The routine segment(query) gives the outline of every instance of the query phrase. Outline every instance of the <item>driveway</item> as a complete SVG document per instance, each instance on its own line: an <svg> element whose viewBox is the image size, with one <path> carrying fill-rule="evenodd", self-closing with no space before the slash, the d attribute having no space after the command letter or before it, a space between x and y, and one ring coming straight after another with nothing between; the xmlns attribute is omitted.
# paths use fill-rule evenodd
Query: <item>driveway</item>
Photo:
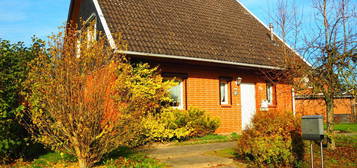
<svg viewBox="0 0 357 168"><path fill-rule="evenodd" d="M223 143L218 143L202 144L192 145L170 146L161 146L153 148L147 149L145 151L151 157L158 159L162 162L167 164L169 166L175 168L232 168L236 167L233 159L216 156L206 154L209 152L217 151L226 149L231 148L236 148L236 142L225 142Z"/></svg>

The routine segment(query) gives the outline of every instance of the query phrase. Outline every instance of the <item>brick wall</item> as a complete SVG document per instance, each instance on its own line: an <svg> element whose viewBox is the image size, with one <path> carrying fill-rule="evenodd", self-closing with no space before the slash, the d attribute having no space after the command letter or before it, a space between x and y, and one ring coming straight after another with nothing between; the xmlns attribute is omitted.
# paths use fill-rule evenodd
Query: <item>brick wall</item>
<svg viewBox="0 0 357 168"><path fill-rule="evenodd" d="M326 111L325 102L321 99L297 99L296 102L296 112L302 115L323 115L326 120ZM339 116L352 116L353 105L354 103L352 98L339 98L335 100L334 114L338 117Z"/></svg>
<svg viewBox="0 0 357 168"><path fill-rule="evenodd" d="M204 110L213 116L220 117L221 125L217 132L218 133L229 133L234 132L241 133L242 128L241 127L241 107L240 103L241 101L240 88L235 82L235 80L238 76L242 78L242 83L256 83L256 106L258 113L259 111L261 102L266 99L266 84L264 79L257 71L244 69L236 69L220 67L197 65L178 63L158 63L162 72L183 73L188 74L188 78L185 82L187 108L194 107L199 108ZM286 84L277 84L275 93L276 99L276 104L270 107L269 110L282 111L292 111L292 101L291 86ZM230 84L230 93L231 103L228 105L220 105L219 98L219 76L231 77L234 79ZM234 89L237 89L239 94L235 96L232 93Z"/></svg>

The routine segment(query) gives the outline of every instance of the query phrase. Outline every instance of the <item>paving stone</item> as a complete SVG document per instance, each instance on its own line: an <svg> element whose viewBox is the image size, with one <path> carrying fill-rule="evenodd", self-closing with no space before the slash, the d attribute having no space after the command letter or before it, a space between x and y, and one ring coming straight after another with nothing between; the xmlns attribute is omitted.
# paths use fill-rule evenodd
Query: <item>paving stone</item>
<svg viewBox="0 0 357 168"><path fill-rule="evenodd" d="M156 148L146 149L146 152L152 157L160 160L165 163L171 167L176 168L231 168L236 167L233 159L216 156L208 155L204 153L208 153L206 152L221 150L229 148L236 148L236 142L225 142L223 143L200 144L194 145L170 146L154 147Z"/></svg>
<svg viewBox="0 0 357 168"><path fill-rule="evenodd" d="M220 165L228 165L233 163L233 160L231 159L220 157L215 156L199 155L194 155L192 156L188 156L175 158L164 160L163 162L170 166L174 167L175 168L207 168Z"/></svg>

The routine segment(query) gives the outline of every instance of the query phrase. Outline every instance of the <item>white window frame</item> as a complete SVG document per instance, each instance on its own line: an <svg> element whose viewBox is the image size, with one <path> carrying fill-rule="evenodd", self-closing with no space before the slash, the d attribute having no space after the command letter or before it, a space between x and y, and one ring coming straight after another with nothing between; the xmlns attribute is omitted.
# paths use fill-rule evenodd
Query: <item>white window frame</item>
<svg viewBox="0 0 357 168"><path fill-rule="evenodd" d="M76 47L76 57L79 58L80 58L81 54L81 35L79 31L78 36Z"/></svg>
<svg viewBox="0 0 357 168"><path fill-rule="evenodd" d="M184 109L184 103L185 99L184 94L184 79L178 78L173 79L175 80L173 81L178 82L180 83L176 86L179 86L180 90L179 96L181 97L181 101L180 101L178 106L172 106L173 108L180 109Z"/></svg>
<svg viewBox="0 0 357 168"><path fill-rule="evenodd" d="M93 26L93 32L92 33L88 33L87 31L87 37L86 38L87 42L89 42L97 40L97 18L95 14L93 13L85 22L82 28L81 29L81 33L82 31L86 31L90 30L92 29L91 27L93 24L94 28Z"/></svg>
<svg viewBox="0 0 357 168"><path fill-rule="evenodd" d="M78 31L78 37L79 37L77 41L76 50L76 57L78 58L80 57L81 47L81 43L83 39L82 38L82 32L88 30L88 27L92 25L93 23L93 33L88 33L87 31L87 36L86 39L88 43L87 42L87 47L90 47L89 44L92 40L93 41L97 40L97 18L94 12L84 23L82 28Z"/></svg>
<svg viewBox="0 0 357 168"><path fill-rule="evenodd" d="M273 104L274 97L274 93L273 95L274 91L273 86L275 86L271 83L266 83L266 95L268 104L271 105Z"/></svg>
<svg viewBox="0 0 357 168"><path fill-rule="evenodd" d="M88 25L85 26L87 27L83 27L88 30L87 28L91 26L92 23L94 27L93 28L93 32L89 33L87 31L87 41L89 42L96 41L97 39L97 35L96 37L97 32L97 28L96 19L93 19L93 23L91 20L88 24ZM91 29L90 27L89 29Z"/></svg>
<svg viewBox="0 0 357 168"><path fill-rule="evenodd" d="M219 93L220 97L219 97L220 99L220 104L223 105L228 105L229 103L229 82L226 80L220 80L219 91L220 95ZM222 94L221 85L224 84L224 93L223 92ZM223 97L221 96L224 94L225 98L225 99L223 102L222 99Z"/></svg>

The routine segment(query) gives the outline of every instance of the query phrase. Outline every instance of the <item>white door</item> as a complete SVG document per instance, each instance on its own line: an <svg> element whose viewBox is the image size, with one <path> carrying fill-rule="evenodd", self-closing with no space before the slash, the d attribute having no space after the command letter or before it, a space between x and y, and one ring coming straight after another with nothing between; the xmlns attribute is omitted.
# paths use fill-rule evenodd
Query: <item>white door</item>
<svg viewBox="0 0 357 168"><path fill-rule="evenodd" d="M243 83L240 85L241 91L241 100L242 124L242 128L243 130L246 129L249 124L250 124L253 117L256 112L256 105L255 88L255 84L251 83Z"/></svg>

